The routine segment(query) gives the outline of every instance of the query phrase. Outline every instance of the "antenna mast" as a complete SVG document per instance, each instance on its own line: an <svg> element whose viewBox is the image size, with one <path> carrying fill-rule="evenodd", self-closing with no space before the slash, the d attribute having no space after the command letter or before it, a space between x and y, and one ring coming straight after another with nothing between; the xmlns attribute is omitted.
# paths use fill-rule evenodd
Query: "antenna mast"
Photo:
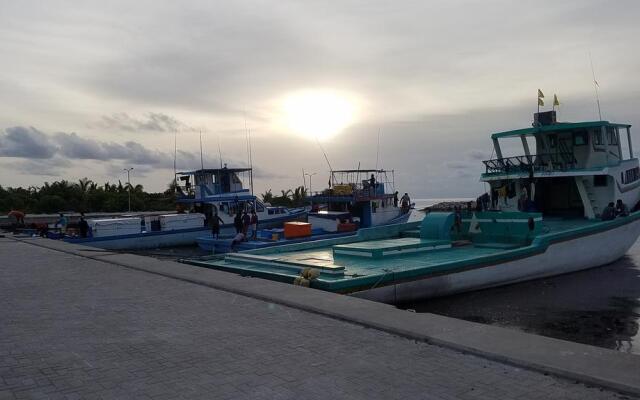
<svg viewBox="0 0 640 400"><path fill-rule="evenodd" d="M221 152L220 139L219 132L217 135L217 140L219 156L220 167L221 169L223 168L223 164Z"/></svg>
<svg viewBox="0 0 640 400"><path fill-rule="evenodd" d="M201 169L204 170L203 157L202 139L202 131L200 128L200 137L199 135L200 141L200 147L201 165Z"/></svg>
<svg viewBox="0 0 640 400"><path fill-rule="evenodd" d="M175 129L174 132L174 161L173 165L174 173L174 193L177 193L177 169L176 165L177 161L177 129Z"/></svg>
<svg viewBox="0 0 640 400"><path fill-rule="evenodd" d="M600 103L598 90L599 86L599 85L596 79L592 60L591 53L590 51L589 53L589 57L592 74L595 92L598 111L599 116L599 120L602 120Z"/></svg>

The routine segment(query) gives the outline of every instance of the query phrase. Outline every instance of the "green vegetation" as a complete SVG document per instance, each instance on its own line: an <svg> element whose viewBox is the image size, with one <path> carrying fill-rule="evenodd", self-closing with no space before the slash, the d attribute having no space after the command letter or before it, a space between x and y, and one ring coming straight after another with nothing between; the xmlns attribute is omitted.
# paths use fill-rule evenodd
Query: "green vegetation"
<svg viewBox="0 0 640 400"><path fill-rule="evenodd" d="M274 196L270 189L261 195L262 201L265 203L270 203L271 205L278 206L290 207L290 208L303 206L308 203L306 200L307 192L305 188L301 186L299 186L292 191L291 189L286 190L281 190L281 196Z"/></svg>
<svg viewBox="0 0 640 400"><path fill-rule="evenodd" d="M116 184L107 183L99 185L86 177L75 183L63 180L50 183L46 182L42 187L14 188L0 186L0 212L7 212L11 210L20 210L29 213L53 213L61 211L92 212L123 212L128 211L128 190L131 190L131 211L152 211L173 210L175 206L172 186L163 193L148 193L144 191L142 185L129 186L128 184L123 185L120 181Z"/></svg>

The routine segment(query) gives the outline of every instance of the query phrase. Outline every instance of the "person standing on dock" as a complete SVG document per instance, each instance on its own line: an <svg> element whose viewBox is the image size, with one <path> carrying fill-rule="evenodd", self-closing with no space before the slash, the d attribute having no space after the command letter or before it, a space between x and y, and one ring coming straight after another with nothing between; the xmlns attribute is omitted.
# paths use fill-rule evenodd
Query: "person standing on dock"
<svg viewBox="0 0 640 400"><path fill-rule="evenodd" d="M248 231L251 221L251 217L248 214L246 210L245 210L242 216L242 232L244 235L246 240Z"/></svg>
<svg viewBox="0 0 640 400"><path fill-rule="evenodd" d="M402 196L401 201L401 205L402 211L403 213L407 213L409 211L410 207L410 198L407 192Z"/></svg>
<svg viewBox="0 0 640 400"><path fill-rule="evenodd" d="M211 224L212 234L214 239L218 239L220 233L220 229L221 223L225 223L224 222L218 215L217 210L213 215L211 220Z"/></svg>
<svg viewBox="0 0 640 400"><path fill-rule="evenodd" d="M256 240L257 238L257 233L258 217L255 210L256 209L252 210L251 215L250 224L252 232L252 240Z"/></svg>
<svg viewBox="0 0 640 400"><path fill-rule="evenodd" d="M55 224L55 226L60 228L60 232L63 237L66 232L68 221L66 217L63 213L59 213L59 218Z"/></svg>
<svg viewBox="0 0 640 400"><path fill-rule="evenodd" d="M86 238L89 229L89 225L85 219L84 213L81 213L80 218L78 225L81 239L82 238Z"/></svg>
<svg viewBox="0 0 640 400"><path fill-rule="evenodd" d="M235 217L234 218L234 226L236 230L236 233L241 233L243 228L242 215L240 210L238 210Z"/></svg>

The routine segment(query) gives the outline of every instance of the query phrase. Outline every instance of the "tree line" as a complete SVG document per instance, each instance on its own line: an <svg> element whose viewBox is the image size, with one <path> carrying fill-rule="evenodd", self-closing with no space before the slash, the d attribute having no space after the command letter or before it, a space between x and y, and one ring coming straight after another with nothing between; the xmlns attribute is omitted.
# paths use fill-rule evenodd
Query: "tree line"
<svg viewBox="0 0 640 400"><path fill-rule="evenodd" d="M26 188L0 187L0 211L5 212L13 210L19 210L29 213L53 213L63 211L90 212L124 212L128 210L129 189L131 193L131 209L137 211L154 211L171 210L175 208L175 199L172 187L161 193L146 193L142 185L123 184L119 180L117 184L107 182L101 185L85 177L76 182L64 180L52 182L45 182L43 186L30 186Z"/></svg>
<svg viewBox="0 0 640 400"><path fill-rule="evenodd" d="M65 180L55 181L51 183L45 182L43 186L31 186L24 188L0 187L0 212L6 213L12 210L18 210L33 214L46 213L56 213L61 211L90 212L128 212L128 192L131 191L131 211L167 211L175 209L175 184L172 180L165 192L153 193L145 192L143 186L138 184L134 186L120 181L116 184L108 182L101 185L85 177L75 182ZM294 189L282 190L280 195L274 195L270 189L260 195L263 202L276 206L293 207L300 207L306 204L307 190L301 186Z"/></svg>

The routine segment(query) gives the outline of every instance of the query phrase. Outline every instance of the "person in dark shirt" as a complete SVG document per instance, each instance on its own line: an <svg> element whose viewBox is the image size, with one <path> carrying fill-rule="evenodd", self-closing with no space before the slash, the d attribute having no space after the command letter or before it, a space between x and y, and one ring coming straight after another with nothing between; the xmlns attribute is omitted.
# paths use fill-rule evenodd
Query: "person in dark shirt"
<svg viewBox="0 0 640 400"><path fill-rule="evenodd" d="M615 219L616 213L613 202L611 202L606 206L601 215L601 220L606 221Z"/></svg>
<svg viewBox="0 0 640 400"><path fill-rule="evenodd" d="M258 217L255 210L252 210L250 221L250 225L252 230L252 239L255 240L257 239L257 233Z"/></svg>
<svg viewBox="0 0 640 400"><path fill-rule="evenodd" d="M394 197L393 199L394 203L394 207L398 207L399 200L398 196L399 192L397 191L394 192Z"/></svg>
<svg viewBox="0 0 640 400"><path fill-rule="evenodd" d="M246 239L251 219L251 218L248 214L246 210L245 210L242 217L242 232Z"/></svg>
<svg viewBox="0 0 640 400"><path fill-rule="evenodd" d="M84 214L81 214L80 219L78 224L79 228L80 236L82 238L86 238L89 229L89 225L85 219Z"/></svg>
<svg viewBox="0 0 640 400"><path fill-rule="evenodd" d="M234 218L234 226L236 230L236 233L242 233L243 226L242 215L240 211L239 210Z"/></svg>
<svg viewBox="0 0 640 400"><path fill-rule="evenodd" d="M212 236L213 234L214 239L218 239L220 232L220 226L225 222L219 217L217 212L215 212L212 217L211 224Z"/></svg>
<svg viewBox="0 0 640 400"><path fill-rule="evenodd" d="M629 209L627 205L623 203L621 199L618 199L616 203L616 207L615 212L616 210L616 215L619 216L625 217L629 215Z"/></svg>

